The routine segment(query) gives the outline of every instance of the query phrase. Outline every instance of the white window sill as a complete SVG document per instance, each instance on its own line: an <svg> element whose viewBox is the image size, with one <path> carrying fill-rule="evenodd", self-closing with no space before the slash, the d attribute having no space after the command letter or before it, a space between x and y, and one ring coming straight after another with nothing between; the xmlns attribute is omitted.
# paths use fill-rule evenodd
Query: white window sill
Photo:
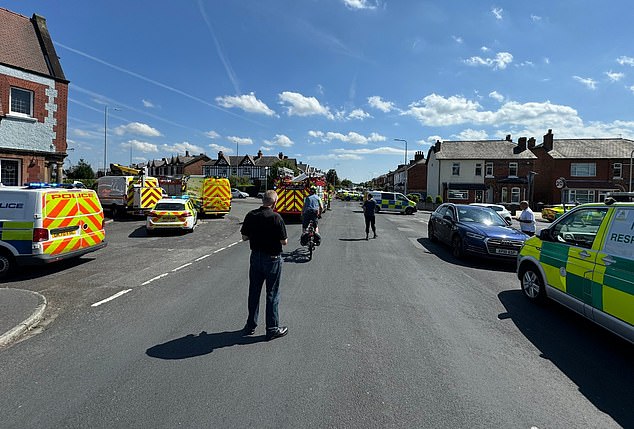
<svg viewBox="0 0 634 429"><path fill-rule="evenodd" d="M15 120L27 122L35 122L38 120L37 119L33 117L20 115L12 113L8 113L5 115L5 119Z"/></svg>

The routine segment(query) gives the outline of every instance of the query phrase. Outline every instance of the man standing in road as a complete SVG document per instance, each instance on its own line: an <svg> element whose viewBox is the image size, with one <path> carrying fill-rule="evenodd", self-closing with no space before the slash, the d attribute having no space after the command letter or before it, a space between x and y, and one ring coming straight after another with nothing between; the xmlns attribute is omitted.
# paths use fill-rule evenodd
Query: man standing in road
<svg viewBox="0 0 634 429"><path fill-rule="evenodd" d="M363 204L363 209L365 222L366 240L370 239L369 238L369 232L371 227L373 234L373 238L377 238L375 222L376 202L373 198L372 193L367 193L366 200Z"/></svg>
<svg viewBox="0 0 634 429"><path fill-rule="evenodd" d="M278 198L276 192L268 189L263 198L263 202L260 208L250 211L245 217L241 230L242 240L249 240L251 249L249 275L248 316L243 332L246 336L254 334L257 325L259 310L259 304L262 287L266 281L266 340L282 337L288 333L288 328L284 326L279 326L279 315L278 311L279 297L279 285L281 276L282 262L281 256L282 246L288 242L285 224L281 216L273 210Z"/></svg>
<svg viewBox="0 0 634 429"><path fill-rule="evenodd" d="M521 231L530 236L533 236L535 233L535 217L533 211L531 210L527 201L520 201L520 208L522 211L520 215L517 219L520 223L520 227Z"/></svg>

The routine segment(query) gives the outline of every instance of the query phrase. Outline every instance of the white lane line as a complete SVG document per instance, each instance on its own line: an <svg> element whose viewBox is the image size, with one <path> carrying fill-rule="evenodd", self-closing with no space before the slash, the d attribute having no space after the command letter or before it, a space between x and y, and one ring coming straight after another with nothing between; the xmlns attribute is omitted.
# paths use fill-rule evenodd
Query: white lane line
<svg viewBox="0 0 634 429"><path fill-rule="evenodd" d="M214 251L213 254L215 254L226 249L226 247L221 247L223 248L220 248Z"/></svg>
<svg viewBox="0 0 634 429"><path fill-rule="evenodd" d="M145 285L146 285L152 282L168 275L168 273L164 273L149 280L141 284L142 286Z"/></svg>
<svg viewBox="0 0 634 429"><path fill-rule="evenodd" d="M98 302L91 305L92 307L96 307L115 299L131 291L133 289L127 289L119 292L111 296L110 297Z"/></svg>
<svg viewBox="0 0 634 429"><path fill-rule="evenodd" d="M192 265L192 262L188 262L190 263L187 263L183 265L171 270L173 272L175 272L188 266Z"/></svg>
<svg viewBox="0 0 634 429"><path fill-rule="evenodd" d="M202 260L212 255L210 254L206 254L208 255L204 255L194 260L197 262Z"/></svg>

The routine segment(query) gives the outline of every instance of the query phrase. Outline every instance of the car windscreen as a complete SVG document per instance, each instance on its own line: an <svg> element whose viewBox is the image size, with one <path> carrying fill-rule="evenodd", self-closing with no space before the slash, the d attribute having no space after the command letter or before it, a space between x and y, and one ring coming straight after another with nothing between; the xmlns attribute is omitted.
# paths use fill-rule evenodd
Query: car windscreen
<svg viewBox="0 0 634 429"><path fill-rule="evenodd" d="M464 207L458 207L458 221L468 223L478 223L488 225L507 226L506 222L494 211L488 208Z"/></svg>
<svg viewBox="0 0 634 429"><path fill-rule="evenodd" d="M180 202L166 202L164 203L158 203L154 208L154 210L161 211L182 211L186 210L184 204Z"/></svg>

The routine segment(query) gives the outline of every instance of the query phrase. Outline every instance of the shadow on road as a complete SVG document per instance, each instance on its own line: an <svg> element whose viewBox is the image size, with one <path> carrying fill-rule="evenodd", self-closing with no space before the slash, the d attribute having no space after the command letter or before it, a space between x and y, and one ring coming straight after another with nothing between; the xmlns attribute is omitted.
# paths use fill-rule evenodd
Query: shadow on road
<svg viewBox="0 0 634 429"><path fill-rule="evenodd" d="M297 248L291 252L286 252L282 253L282 255L284 262L295 263L304 263L309 262L309 252L307 248L301 247Z"/></svg>
<svg viewBox="0 0 634 429"><path fill-rule="evenodd" d="M632 386L634 386L634 346L560 305L550 302L540 305L529 302L518 289L502 292L497 296L507 312L498 315L498 319L511 319L524 336L539 350L541 358L548 360L558 368L570 381L576 385L581 393L600 410L609 415L624 428L634 428L634 408L632 408Z"/></svg>
<svg viewBox="0 0 634 429"><path fill-rule="evenodd" d="M462 258L457 258L452 255L451 248L440 243L435 243L427 238L420 238L416 241L421 244L428 252L435 255L442 260L448 263L455 265L491 271L515 272L516 268L516 258L498 259L480 257L473 255L466 255Z"/></svg>
<svg viewBox="0 0 634 429"><path fill-rule="evenodd" d="M204 331L197 335L193 334L154 346L146 350L146 354L151 357L168 360L183 359L209 354L216 349L238 345L244 345L267 341L265 335L257 336L242 336L242 330L236 331L228 331L209 334Z"/></svg>
<svg viewBox="0 0 634 429"><path fill-rule="evenodd" d="M339 241L351 242L358 241L366 241L365 237L361 238L339 238Z"/></svg>
<svg viewBox="0 0 634 429"><path fill-rule="evenodd" d="M70 269L77 267L95 260L97 258L87 255L82 256L59 261L50 264L27 266L18 268L7 277L3 278L0 284L29 280L34 280Z"/></svg>

